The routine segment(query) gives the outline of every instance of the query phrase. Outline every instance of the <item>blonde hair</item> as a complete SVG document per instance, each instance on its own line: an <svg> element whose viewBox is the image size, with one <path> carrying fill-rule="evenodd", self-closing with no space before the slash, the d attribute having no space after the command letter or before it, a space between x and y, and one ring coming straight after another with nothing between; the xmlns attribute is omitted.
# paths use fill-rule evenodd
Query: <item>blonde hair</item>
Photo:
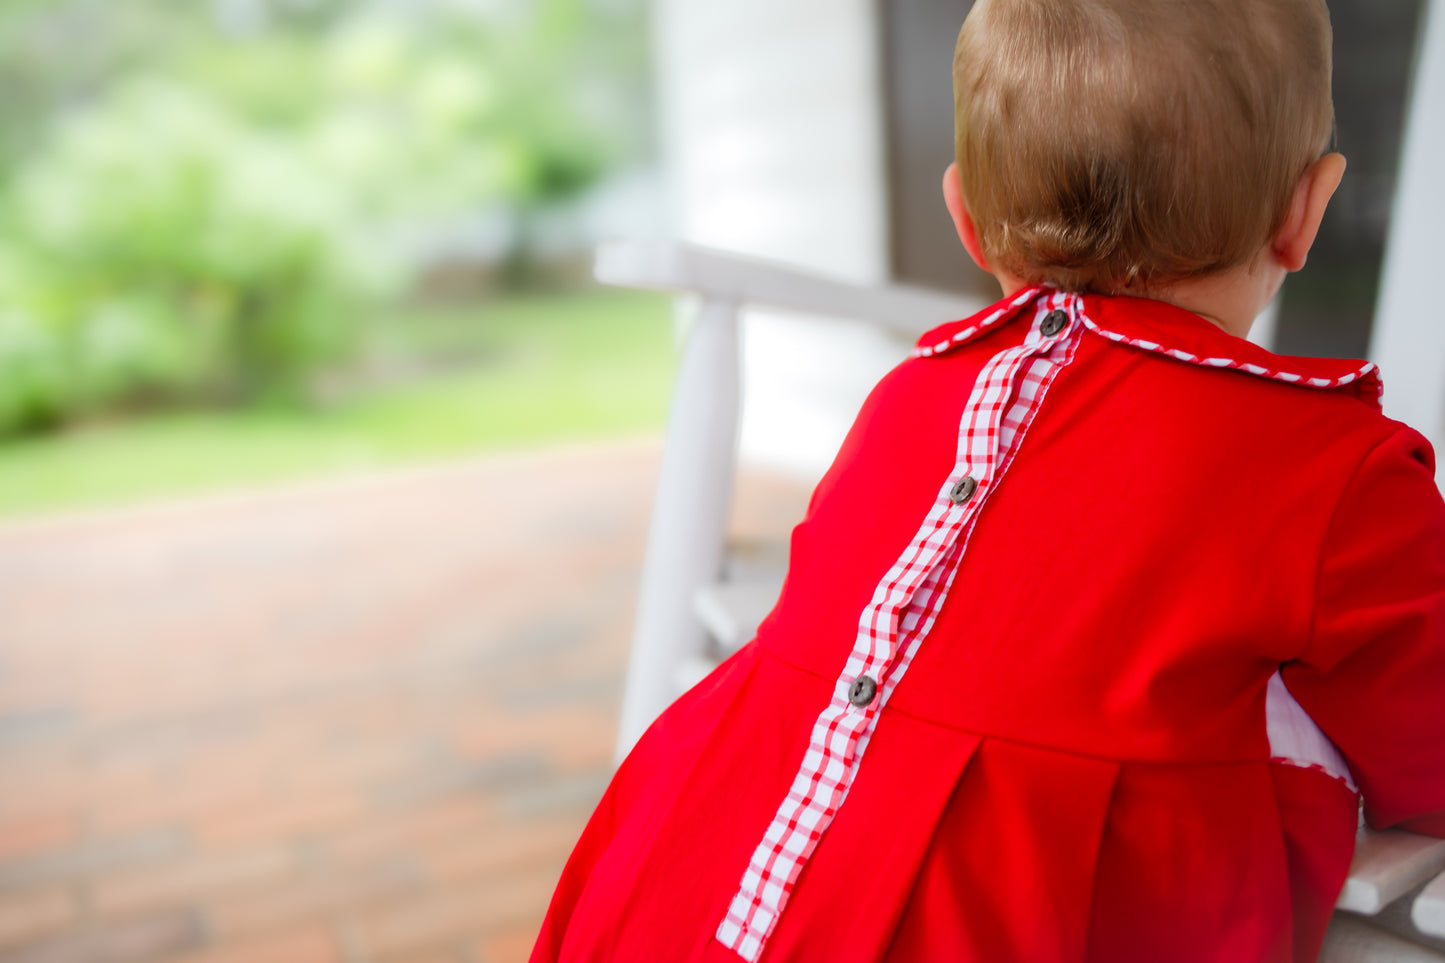
<svg viewBox="0 0 1445 963"><path fill-rule="evenodd" d="M994 269L1073 290L1118 290L1205 275L1250 261L1284 223L1300 176L1328 145L1333 131L1330 23L1323 0L978 0L961 29L954 57L955 145L963 192L986 259Z"/></svg>

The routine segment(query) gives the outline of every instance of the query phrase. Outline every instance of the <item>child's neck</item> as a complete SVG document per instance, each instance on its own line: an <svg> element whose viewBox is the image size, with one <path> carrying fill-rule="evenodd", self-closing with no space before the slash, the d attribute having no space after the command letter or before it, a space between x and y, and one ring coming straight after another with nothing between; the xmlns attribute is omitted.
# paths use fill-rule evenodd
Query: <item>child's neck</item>
<svg viewBox="0 0 1445 963"><path fill-rule="evenodd" d="M1246 338L1254 321L1277 293L1286 272L1270 258L1262 256L1250 263L1208 275L1168 284L1134 290L1125 289L1115 293L1160 300L1185 309L1213 323L1228 333L1241 338ZM994 272L1007 298L1030 282L1003 272Z"/></svg>

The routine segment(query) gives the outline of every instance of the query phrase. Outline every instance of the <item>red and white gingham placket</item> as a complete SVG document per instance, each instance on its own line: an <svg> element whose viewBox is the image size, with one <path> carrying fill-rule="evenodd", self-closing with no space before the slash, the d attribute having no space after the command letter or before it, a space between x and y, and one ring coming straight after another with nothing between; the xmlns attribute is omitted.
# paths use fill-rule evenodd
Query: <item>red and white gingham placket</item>
<svg viewBox="0 0 1445 963"><path fill-rule="evenodd" d="M1081 301L1076 296L1048 289L1029 288L961 335L972 336L1033 303L1032 326L1023 343L995 354L980 372L961 418L956 463L911 542L876 587L873 597L861 614L855 642L829 702L816 719L806 753L789 789L755 850L715 938L749 963L758 961L803 868L848 794L882 710L937 618L980 511L1002 479L1057 373L1071 361L1083 330ZM876 684L876 695L861 707L848 698L855 682L865 677ZM1053 310L1064 310L1068 322L1050 337L1042 334L1041 323ZM967 476L977 483L972 496L955 505L951 492Z"/></svg>

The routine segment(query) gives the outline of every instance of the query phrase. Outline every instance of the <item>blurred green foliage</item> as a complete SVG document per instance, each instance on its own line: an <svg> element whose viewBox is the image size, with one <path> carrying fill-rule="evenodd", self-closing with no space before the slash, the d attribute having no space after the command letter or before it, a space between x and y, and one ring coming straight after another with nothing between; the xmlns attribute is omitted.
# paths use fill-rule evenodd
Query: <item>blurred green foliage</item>
<svg viewBox="0 0 1445 963"><path fill-rule="evenodd" d="M87 413L129 407L305 398L317 373L353 357L375 306L408 290L415 267L403 242L439 219L478 210L509 211L525 259L528 222L537 210L572 198L642 150L641 11L634 5L581 0L508 0L468 5L421 0L386 5L319 0L9 0L0 11L0 79L8 93L0 112L0 435L53 426Z"/></svg>
<svg viewBox="0 0 1445 963"><path fill-rule="evenodd" d="M357 329L348 319L379 286L384 272L369 270L359 244L362 224L350 208L343 188L285 142L247 127L188 88L142 81L128 86L55 127L43 149L14 172L4 212L0 251L0 426L50 425L70 414L128 401L231 399L293 389L316 365L343 355Z"/></svg>
<svg viewBox="0 0 1445 963"><path fill-rule="evenodd" d="M586 293L512 293L474 304L408 308L403 322L386 327L390 337L406 340L407 356L467 359L443 372L399 373L383 385L312 412L277 406L228 410L174 411L98 424L51 436L16 439L0 448L0 518L29 513L98 506L311 477L346 474L394 465L606 435L657 432L665 418L674 367L671 300L662 294L600 289Z"/></svg>

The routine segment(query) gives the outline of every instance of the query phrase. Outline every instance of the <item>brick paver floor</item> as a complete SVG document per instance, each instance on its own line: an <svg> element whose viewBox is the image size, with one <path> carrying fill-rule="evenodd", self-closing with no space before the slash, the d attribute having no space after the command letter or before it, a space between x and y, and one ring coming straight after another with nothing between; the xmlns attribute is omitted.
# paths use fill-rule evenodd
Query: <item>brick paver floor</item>
<svg viewBox="0 0 1445 963"><path fill-rule="evenodd" d="M248 495L0 526L0 961L7 963L501 963L524 960L560 866L606 781L658 444L639 441L498 458ZM781 535L802 512L807 494L794 485L748 475L740 487L735 527L745 538Z"/></svg>

